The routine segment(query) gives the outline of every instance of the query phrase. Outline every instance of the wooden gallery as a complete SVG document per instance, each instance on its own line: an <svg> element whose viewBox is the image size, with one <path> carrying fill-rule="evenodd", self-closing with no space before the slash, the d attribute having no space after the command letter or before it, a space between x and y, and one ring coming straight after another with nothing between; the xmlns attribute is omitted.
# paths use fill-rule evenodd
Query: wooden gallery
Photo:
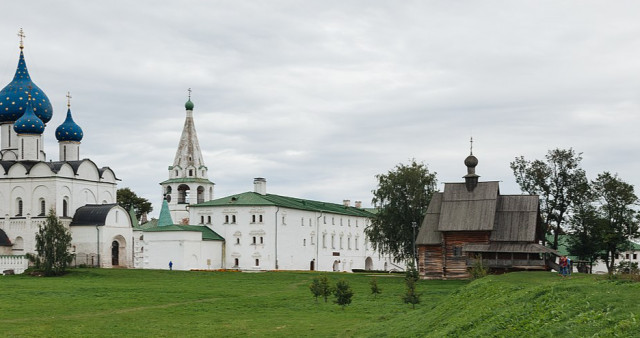
<svg viewBox="0 0 640 338"><path fill-rule="evenodd" d="M542 222L539 213L539 198L535 195L500 195L498 181L479 182L475 170L479 160L472 153L464 160L468 173L464 176L465 182L455 183L445 183L444 191L434 194L422 223L416 242L418 249L418 268L422 278L431 279L470 278L468 269L479 259L493 272L539 269L547 269L546 254L557 255L556 251L539 244L543 234Z"/></svg>

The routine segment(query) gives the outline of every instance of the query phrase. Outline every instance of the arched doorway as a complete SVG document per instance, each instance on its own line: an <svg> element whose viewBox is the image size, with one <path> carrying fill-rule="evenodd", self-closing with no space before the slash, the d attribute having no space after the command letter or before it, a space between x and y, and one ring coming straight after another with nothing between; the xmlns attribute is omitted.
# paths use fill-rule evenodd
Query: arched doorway
<svg viewBox="0 0 640 338"><path fill-rule="evenodd" d="M114 241L113 240L111 249L112 255L112 266L118 266L119 264L119 252L120 246L118 242L119 241Z"/></svg>
<svg viewBox="0 0 640 338"><path fill-rule="evenodd" d="M372 270L373 268L373 262L371 257L367 257L365 260L365 270Z"/></svg>
<svg viewBox="0 0 640 338"><path fill-rule="evenodd" d="M310 271L314 271L315 269L315 260L311 260L310 263Z"/></svg>
<svg viewBox="0 0 640 338"><path fill-rule="evenodd" d="M340 261L336 260L335 262L334 260L333 267L333 271L338 271L340 270L340 266L339 265Z"/></svg>

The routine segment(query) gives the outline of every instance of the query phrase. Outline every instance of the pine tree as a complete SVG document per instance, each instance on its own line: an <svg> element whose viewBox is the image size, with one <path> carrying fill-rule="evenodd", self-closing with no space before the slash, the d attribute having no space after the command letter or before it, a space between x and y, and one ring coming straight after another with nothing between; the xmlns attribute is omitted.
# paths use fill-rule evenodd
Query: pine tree
<svg viewBox="0 0 640 338"><path fill-rule="evenodd" d="M37 255L28 255L31 262L34 263L36 269L40 271L46 276L53 276L62 275L73 260L73 255L69 251L72 238L70 233L59 220L52 208L48 215L44 226L40 226L35 238L36 240L36 249Z"/></svg>
<svg viewBox="0 0 640 338"><path fill-rule="evenodd" d="M318 300L318 296L322 296L322 288L320 283L320 279L317 277L313 279L311 284L309 286L310 290L314 296L315 297L315 301L317 304Z"/></svg>
<svg viewBox="0 0 640 338"><path fill-rule="evenodd" d="M382 291L382 289L378 286L377 279L375 276L371 278L370 284L371 292L374 296L374 298L377 298L377 294L380 294Z"/></svg>
<svg viewBox="0 0 640 338"><path fill-rule="evenodd" d="M403 299L404 303L408 304L412 304L412 308L415 309L415 304L420 303L420 295L416 291L416 284L419 278L418 272L415 267L412 260L408 266L405 276L405 280L406 288L405 294L403 295Z"/></svg>
<svg viewBox="0 0 640 338"><path fill-rule="evenodd" d="M334 294L336 298L335 302L343 308L347 305L351 303L351 299L353 295L353 292L348 283L343 278L336 283Z"/></svg>
<svg viewBox="0 0 640 338"><path fill-rule="evenodd" d="M333 290L333 289L329 280L327 276L323 274L324 275L321 275L319 279L320 289L320 294L324 299L325 303L327 302L328 296L332 294Z"/></svg>

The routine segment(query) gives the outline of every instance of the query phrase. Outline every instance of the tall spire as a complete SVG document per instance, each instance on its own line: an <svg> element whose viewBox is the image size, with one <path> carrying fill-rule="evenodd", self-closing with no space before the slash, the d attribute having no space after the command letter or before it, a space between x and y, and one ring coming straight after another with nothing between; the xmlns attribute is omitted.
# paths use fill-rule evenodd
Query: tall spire
<svg viewBox="0 0 640 338"><path fill-rule="evenodd" d="M474 190L478 183L478 179L480 176L475 173L475 168L478 164L478 160L473 154L473 139L471 136L470 143L470 154L464 161L464 163L467 168L467 175L463 176L468 191L471 192Z"/></svg>
<svg viewBox="0 0 640 338"><path fill-rule="evenodd" d="M172 225L174 224L169 210L168 202L164 199L163 202L159 216L157 224L157 226L161 227L162 226L167 226Z"/></svg>
<svg viewBox="0 0 640 338"><path fill-rule="evenodd" d="M190 99L191 94L191 90L189 87L189 98L185 105L186 111L186 116L181 137L178 146L173 164L173 166L178 166L183 169L190 167L195 167L195 169L205 166L200 148L193 118L193 108L194 106ZM202 177L196 173L190 176Z"/></svg>

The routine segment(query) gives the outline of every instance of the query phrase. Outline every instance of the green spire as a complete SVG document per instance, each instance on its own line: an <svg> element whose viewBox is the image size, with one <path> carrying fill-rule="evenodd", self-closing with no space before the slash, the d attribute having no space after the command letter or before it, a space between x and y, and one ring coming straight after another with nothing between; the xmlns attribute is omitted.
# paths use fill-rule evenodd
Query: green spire
<svg viewBox="0 0 640 338"><path fill-rule="evenodd" d="M158 227L165 226L173 225L174 224L171 218L171 216L169 210L168 202L164 199L163 202L159 217L157 224Z"/></svg>
<svg viewBox="0 0 640 338"><path fill-rule="evenodd" d="M129 212L129 214L132 224L133 227L137 227L139 226L139 222L135 213L133 206L131 206Z"/></svg>

